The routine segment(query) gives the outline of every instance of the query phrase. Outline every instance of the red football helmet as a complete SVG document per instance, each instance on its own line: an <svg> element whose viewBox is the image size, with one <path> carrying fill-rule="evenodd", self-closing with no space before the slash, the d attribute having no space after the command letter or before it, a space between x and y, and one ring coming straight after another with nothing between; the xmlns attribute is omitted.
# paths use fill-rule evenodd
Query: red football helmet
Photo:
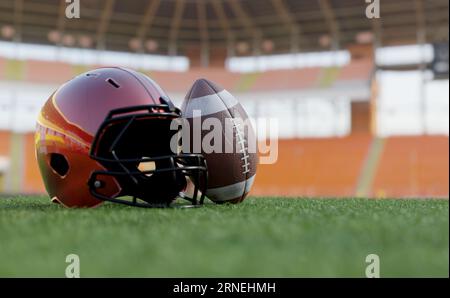
<svg viewBox="0 0 450 298"><path fill-rule="evenodd" d="M39 114L36 132L36 155L45 186L52 200L69 207L93 207L105 201L109 201L141 207L167 206L178 197L185 198L194 205L203 202L205 192L200 185L206 185L207 171L205 160L201 154L181 154L172 150L170 144L171 140L179 131L170 129L171 121L181 118L180 112L156 83L145 75L128 69L111 67L96 69L80 75L61 86L50 97ZM190 179L195 186L193 194L190 198L184 192Z"/></svg>

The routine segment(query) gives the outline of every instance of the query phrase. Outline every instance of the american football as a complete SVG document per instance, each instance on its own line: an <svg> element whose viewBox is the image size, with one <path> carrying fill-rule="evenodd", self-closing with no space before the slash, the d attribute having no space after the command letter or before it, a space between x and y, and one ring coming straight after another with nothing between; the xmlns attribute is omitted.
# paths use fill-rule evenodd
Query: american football
<svg viewBox="0 0 450 298"><path fill-rule="evenodd" d="M209 131L195 130L194 123L197 119L201 125L210 118L218 119L221 125L218 137L220 142L218 150L206 153L202 145L201 153L205 158L209 171L206 193L207 197L217 203L226 202L238 203L245 199L254 182L258 160L256 150L256 137L251 123L245 121L249 119L247 114L242 106L233 95L223 88L212 82L205 79L199 79L194 83L182 104L181 110L184 118L189 120L191 129L190 140L194 142L194 134L200 134L198 143L202 142ZM225 148L227 144L231 147L228 153ZM197 110L199 115L194 115ZM231 122L227 125L227 120Z"/></svg>
<svg viewBox="0 0 450 298"><path fill-rule="evenodd" d="M344 278L394 278L449 277L449 0L82 0L0 0L0 281L15 289L53 288L71 278L95 278L96 289L121 291L126 295L143 284L143 295L166 296L219 296L263 294L286 297L288 292L349 289ZM318 286L311 278L326 278ZM55 278L47 288L45 278Z"/></svg>

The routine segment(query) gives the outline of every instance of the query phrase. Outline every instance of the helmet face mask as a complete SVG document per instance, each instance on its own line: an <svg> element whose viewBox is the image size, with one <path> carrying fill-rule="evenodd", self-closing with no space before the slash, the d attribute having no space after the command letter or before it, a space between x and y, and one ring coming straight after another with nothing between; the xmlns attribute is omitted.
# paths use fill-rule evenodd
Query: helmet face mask
<svg viewBox="0 0 450 298"><path fill-rule="evenodd" d="M64 84L47 100L38 117L35 139L36 155L40 170L47 192L52 200L68 207L94 207L105 201L140 207L199 206L203 203L207 179L207 166L202 154L186 154L171 151L171 139L180 136L180 130L171 130L171 123L181 118L181 113L157 84L145 75L128 69L113 67L96 69L78 76ZM178 197L187 200L191 204L172 204ZM193 196L185 193L194 186Z"/></svg>
<svg viewBox="0 0 450 298"><path fill-rule="evenodd" d="M200 188L207 185L207 171L206 162L201 154L185 154L172 152L170 145L170 139L180 131L170 129L170 122L180 117L180 112L168 105L148 105L115 110L111 111L102 124L95 137L91 148L90 157L99 162L107 169L93 172L88 183L91 194L97 198L103 200L141 207L167 207L178 196L189 201L194 205L203 203L205 190ZM122 190L118 197L131 196L132 200L121 199L102 194L102 189L106 186L103 180L104 176L113 176L121 186ZM188 183L188 179L197 182L192 199L183 193ZM198 200L200 190L201 194Z"/></svg>

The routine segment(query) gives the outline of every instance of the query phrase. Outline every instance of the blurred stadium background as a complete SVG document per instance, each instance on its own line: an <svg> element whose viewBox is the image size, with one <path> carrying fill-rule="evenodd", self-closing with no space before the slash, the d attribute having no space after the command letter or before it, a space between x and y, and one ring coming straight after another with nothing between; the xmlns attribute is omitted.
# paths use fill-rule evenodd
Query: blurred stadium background
<svg viewBox="0 0 450 298"><path fill-rule="evenodd" d="M279 120L280 135L278 160L274 165L260 165L252 195L276 196L449 197L449 89L448 70L449 4L447 0L416 0L380 1L380 18L368 19L365 13L368 4L363 0L138 0L80 0L80 18L67 19L65 13L68 3L62 0L0 0L0 193L36 194L45 192L34 157L34 127L37 114L41 106L58 85L91 68L116 65L130 67L146 73L161 85L178 105L196 78L206 77L224 86L240 100L254 119L275 118Z"/></svg>

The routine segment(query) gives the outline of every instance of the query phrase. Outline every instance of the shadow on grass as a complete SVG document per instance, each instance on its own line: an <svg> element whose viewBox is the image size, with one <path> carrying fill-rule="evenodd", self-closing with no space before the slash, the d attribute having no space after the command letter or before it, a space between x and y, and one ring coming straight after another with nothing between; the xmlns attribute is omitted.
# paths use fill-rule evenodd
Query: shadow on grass
<svg viewBox="0 0 450 298"><path fill-rule="evenodd" d="M159 207L147 208L141 208L114 203L106 202L97 207L91 208L67 208L59 204L53 203L48 198L44 197L35 198L25 197L21 197L0 197L0 210L22 210L45 211L71 211L96 210L173 210L192 209L196 209L213 208L218 206L213 203L206 203L198 208L180 208L181 204L177 204L177 207L167 207L163 208Z"/></svg>

